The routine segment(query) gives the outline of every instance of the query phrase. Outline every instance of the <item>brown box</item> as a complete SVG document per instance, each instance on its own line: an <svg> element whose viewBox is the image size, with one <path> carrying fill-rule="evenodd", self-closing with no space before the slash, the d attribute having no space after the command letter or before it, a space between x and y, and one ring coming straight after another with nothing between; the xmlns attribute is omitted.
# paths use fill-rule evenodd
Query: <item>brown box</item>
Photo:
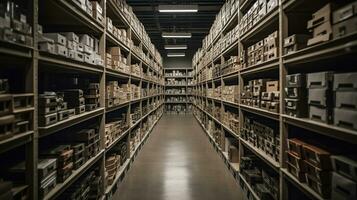
<svg viewBox="0 0 357 200"><path fill-rule="evenodd" d="M306 172L306 168L303 162L303 159L294 153L292 152L287 151L286 154L287 152L287 162L294 166L295 168L301 172Z"/></svg>
<svg viewBox="0 0 357 200"><path fill-rule="evenodd" d="M267 81L266 84L266 92L270 92L279 91L279 81Z"/></svg>
<svg viewBox="0 0 357 200"><path fill-rule="evenodd" d="M304 165L306 170L306 173L319 182L319 184L325 185L329 185L331 182L331 171L327 170L323 170L317 167L316 167L310 163L306 161L304 161Z"/></svg>
<svg viewBox="0 0 357 200"><path fill-rule="evenodd" d="M314 27L313 34L313 38L309 39L307 43L308 46L314 45L320 43L325 42L330 40L332 36L332 27L330 22L329 21L322 24L315 28Z"/></svg>
<svg viewBox="0 0 357 200"><path fill-rule="evenodd" d="M288 162L287 161L287 166L288 172L298 179L301 182L305 182L306 178L305 180L305 173L300 171L293 165Z"/></svg>
<svg viewBox="0 0 357 200"><path fill-rule="evenodd" d="M303 156L302 150L303 152L303 145L306 144L306 143L296 138L290 138L292 139L288 139L287 142L289 152L294 154L301 158L305 158Z"/></svg>
<svg viewBox="0 0 357 200"><path fill-rule="evenodd" d="M73 166L73 162L68 163L65 167L64 165L62 168L57 169L57 178L58 182L63 182L72 174Z"/></svg>
<svg viewBox="0 0 357 200"><path fill-rule="evenodd" d="M322 149L318 147L308 144L303 144L303 151L304 159L312 165L319 168L323 170L330 170L332 167L330 158L331 154L325 150Z"/></svg>
<svg viewBox="0 0 357 200"><path fill-rule="evenodd" d="M294 34L284 39L284 54L287 54L295 52L306 47L307 46L307 42L310 37L311 39L311 36L310 35L302 34Z"/></svg>
<svg viewBox="0 0 357 200"><path fill-rule="evenodd" d="M312 15L312 19L308 21L307 26L308 29L310 29L318 26L324 23L332 21L330 20L331 12L331 5L332 4L328 3L320 9L314 13Z"/></svg>
<svg viewBox="0 0 357 200"><path fill-rule="evenodd" d="M343 7L338 9L333 12L333 24L335 24L351 18L355 15L357 14L357 2L353 2Z"/></svg>
<svg viewBox="0 0 357 200"><path fill-rule="evenodd" d="M357 30L357 16L355 16L351 18L341 22L333 25L332 31L333 33L333 38L335 39L351 34L356 32Z"/></svg>
<svg viewBox="0 0 357 200"><path fill-rule="evenodd" d="M324 198L330 198L331 194L331 184L327 185L323 185L319 183L319 182L309 175L308 174L304 174L306 175L306 182L309 187L319 194Z"/></svg>

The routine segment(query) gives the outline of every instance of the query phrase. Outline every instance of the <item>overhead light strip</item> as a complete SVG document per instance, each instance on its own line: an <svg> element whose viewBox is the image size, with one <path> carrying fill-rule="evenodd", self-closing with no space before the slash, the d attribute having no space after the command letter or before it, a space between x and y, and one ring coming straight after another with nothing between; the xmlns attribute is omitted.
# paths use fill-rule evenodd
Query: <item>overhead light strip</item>
<svg viewBox="0 0 357 200"><path fill-rule="evenodd" d="M191 33L177 32L164 32L163 34L162 32L162 37L165 38L191 38L192 36L192 34Z"/></svg>
<svg viewBox="0 0 357 200"><path fill-rule="evenodd" d="M167 57L185 57L185 53L169 53L168 52Z"/></svg>
<svg viewBox="0 0 357 200"><path fill-rule="evenodd" d="M159 5L158 8L159 12L164 13L179 13L194 12L198 12L198 6L196 5Z"/></svg>
<svg viewBox="0 0 357 200"><path fill-rule="evenodd" d="M165 45L165 47L164 48L168 50L183 50L187 49L187 45Z"/></svg>

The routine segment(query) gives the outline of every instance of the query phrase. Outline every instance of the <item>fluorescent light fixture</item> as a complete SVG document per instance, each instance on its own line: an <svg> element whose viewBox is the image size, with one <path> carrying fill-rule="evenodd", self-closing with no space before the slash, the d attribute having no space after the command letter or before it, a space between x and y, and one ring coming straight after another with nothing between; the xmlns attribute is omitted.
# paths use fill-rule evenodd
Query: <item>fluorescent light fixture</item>
<svg viewBox="0 0 357 200"><path fill-rule="evenodd" d="M167 57L185 57L185 53L169 53L168 52Z"/></svg>
<svg viewBox="0 0 357 200"><path fill-rule="evenodd" d="M170 50L177 50L175 49L183 50L187 49L187 45L165 45L165 49Z"/></svg>
<svg viewBox="0 0 357 200"><path fill-rule="evenodd" d="M179 32L163 32L162 35L163 38L191 38L192 36L192 34L191 33Z"/></svg>
<svg viewBox="0 0 357 200"><path fill-rule="evenodd" d="M198 6L196 5L159 5L158 8L159 12L164 13L179 13L194 12L198 12Z"/></svg>

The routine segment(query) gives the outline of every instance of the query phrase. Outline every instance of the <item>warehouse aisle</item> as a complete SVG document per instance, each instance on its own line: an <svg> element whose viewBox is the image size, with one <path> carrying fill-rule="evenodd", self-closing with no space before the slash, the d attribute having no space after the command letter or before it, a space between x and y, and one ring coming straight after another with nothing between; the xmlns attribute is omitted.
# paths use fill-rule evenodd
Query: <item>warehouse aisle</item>
<svg viewBox="0 0 357 200"><path fill-rule="evenodd" d="M238 187L233 178L226 168L221 159L215 151L195 118L191 115L184 116L164 115L154 129L147 142L138 156L124 181L120 186L114 199L119 200L215 200L220 199L229 200L238 199Z"/></svg>

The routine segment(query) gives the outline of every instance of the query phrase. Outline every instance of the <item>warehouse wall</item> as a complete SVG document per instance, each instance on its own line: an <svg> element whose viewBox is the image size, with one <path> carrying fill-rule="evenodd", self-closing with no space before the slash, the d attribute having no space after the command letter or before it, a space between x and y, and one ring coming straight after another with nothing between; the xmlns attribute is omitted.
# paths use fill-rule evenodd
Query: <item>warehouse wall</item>
<svg viewBox="0 0 357 200"><path fill-rule="evenodd" d="M164 57L164 68L192 68L192 58L188 57L176 58L170 58L166 57L165 59Z"/></svg>

